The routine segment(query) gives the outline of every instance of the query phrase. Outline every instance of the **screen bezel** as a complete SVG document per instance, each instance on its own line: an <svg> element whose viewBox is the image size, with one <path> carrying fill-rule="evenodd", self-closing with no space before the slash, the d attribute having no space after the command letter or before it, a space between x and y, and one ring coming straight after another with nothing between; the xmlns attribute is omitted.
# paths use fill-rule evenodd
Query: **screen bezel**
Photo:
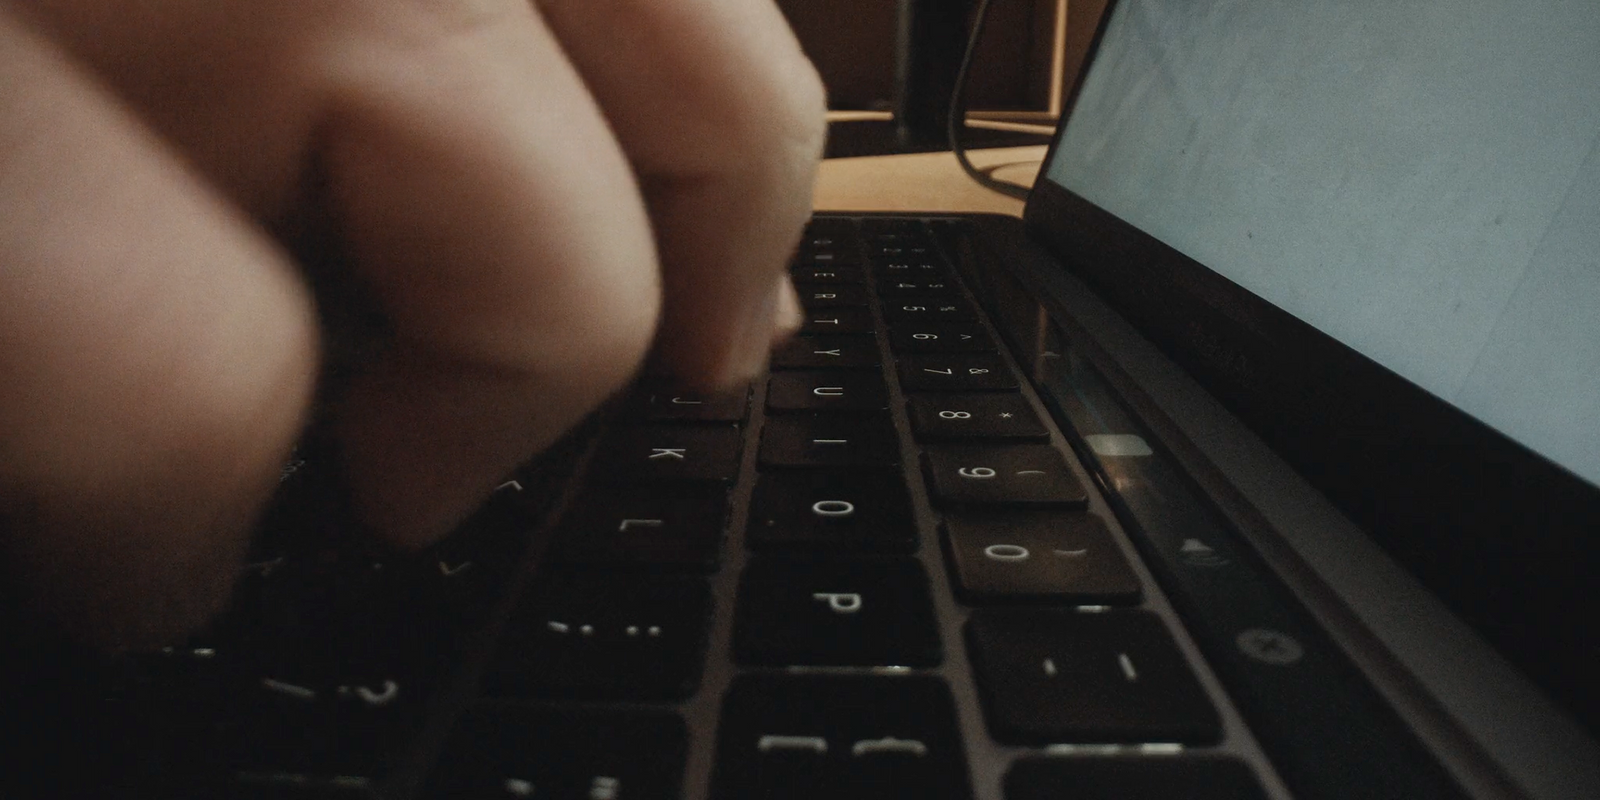
<svg viewBox="0 0 1600 800"><path fill-rule="evenodd" d="M1600 689L1590 684L1600 669L1600 624L1588 611L1588 587L1600 568L1600 489L1048 178L1048 171L1117 3L1113 0L1101 17L1085 65L1073 82L1059 126L1023 215L1031 235L1194 378L1377 542L1594 732L1600 730Z"/></svg>

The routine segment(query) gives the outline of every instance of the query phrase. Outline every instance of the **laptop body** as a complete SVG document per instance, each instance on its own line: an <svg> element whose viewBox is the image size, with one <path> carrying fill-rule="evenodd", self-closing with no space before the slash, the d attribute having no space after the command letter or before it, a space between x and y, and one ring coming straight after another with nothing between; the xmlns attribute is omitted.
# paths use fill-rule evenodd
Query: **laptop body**
<svg viewBox="0 0 1600 800"><path fill-rule="evenodd" d="M74 667L11 687L46 699L9 717L34 742L8 747L6 788L17 797L71 795L80 784L32 782L33 773L84 780L102 797L1011 797L1600 797L1594 728L1594 630L1584 595L1597 520L1595 480L1520 445L1255 295L1227 261L1197 262L1137 225L1097 204L1114 196L1073 169L1095 142L1140 141L1132 165L1101 148L1091 159L1116 180L1135 173L1147 124L1169 122L1139 60L1179 48L1208 18L1202 5L1129 2L1115 4L1023 220L963 215L834 215L814 221L793 271L811 305L799 352L781 352L729 422L700 399L646 387L500 489L485 517L507 512L528 551L518 557L482 519L422 558L370 553L329 529L335 510L293 495L319 463L310 450L286 472L287 535L269 518L233 612L247 633L295 617L264 654L214 631L148 661ZM945 492L939 459L979 440L941 438L930 425L960 421L969 397L1010 398L1042 416L1047 441L1089 490L1076 506L1042 510L1067 528L1092 518L1105 530L1045 547L1058 559L1110 542L1136 588L1009 593L964 573L962 525L1014 510ZM834 520L860 485L903 482L911 538L798 558L761 529L767 489L797 475L839 476L780 463L773 431L873 416L892 418L892 470L849 469L807 513ZM1008 679L1069 683L1074 639L1042 656L1028 648L1065 631L1083 640L1123 621L1154 624L1161 648L1106 650L1089 701L1182 675L1199 730L1135 720L1082 729L1078 709L1000 709ZM934 647L856 659L875 644L843 631L814 638L858 649L831 660L748 625L761 589L791 584L802 576L800 608L848 621L876 606L875 585L926 579ZM670 464L708 439L739 439L737 478L663 481L670 502L709 494L725 504L710 558L644 536L674 520L649 509L606 518L640 484L607 482L629 469L630 437L639 430L682 439L644 440L643 460ZM462 581L492 570L501 574L423 698L390 664L431 646L433 621L321 589L325 578L357 595L367 581L419 567L427 602L451 603ZM658 664L625 647L677 646L672 625L590 618L586 585L643 597L659 610L702 603L702 639ZM992 337L1006 348L973 356L1024 378L1016 387L956 393L923 383L956 369L915 347L949 334ZM855 391L854 372L794 366L863 341L889 388L871 415L793 409ZM369 623L405 638L371 664L304 653L299 628L360 635ZM955 295L891 295L922 257L965 281ZM874 295L869 305L818 305L845 295L822 277L853 257ZM913 319L951 299L973 301L978 321L925 330ZM1015 565L1025 560L1020 538L978 547L976 564ZM821 794L806 780L863 763L881 771ZM919 713L947 706L955 721L942 741L918 728ZM1318 24L1301 40L1266 38L1266 53L1297 52L1334 29ZM1214 43L1190 48L1186 74L1214 75ZM854 318L883 324L839 345L829 330ZM1251 7L1230 5L1229 35L1257 30ZM881 629L894 640L927 620L907 616ZM984 481L986 465L956 462L956 478ZM615 648L599 659L578 651L587 636ZM354 610L367 615L348 627L317 618ZM815 450L856 435L807 433ZM1221 172L1231 186L1255 173L1233 165ZM1138 183L1133 194L1193 203ZM578 523L600 515L611 541ZM386 748L356 753L376 728ZM1021 653L1013 669L997 669L995 654ZM623 678L655 682L637 692L613 685ZM300 603L295 615L253 601ZM1285 234L1267 225L1244 239ZM613 670L633 658L648 670Z"/></svg>
<svg viewBox="0 0 1600 800"><path fill-rule="evenodd" d="M1596 563L1600 473L1589 456L1600 422L1591 389L1597 379L1595 298L1597 208L1596 21L1592 11L1524 7L1513 13L1473 4L1298 6L1123 2L1113 4L1026 210L1028 234L1058 265L1021 269L1023 289L994 289L1013 298L1016 329L1041 342L1069 341L1169 449L1173 460L1274 570L1474 796L1592 797L1596 790L1596 635L1586 583ZM1104 427L1049 346L1035 346L1041 386L1056 385L1053 404L1089 428ZM1130 457L1084 448L1107 484L1140 479L1119 465ZM1512 213L1533 217L1515 245L1472 232L1502 227ZM1457 313L1472 302L1482 307L1469 323ZM1035 263L1025 248L1002 257Z"/></svg>

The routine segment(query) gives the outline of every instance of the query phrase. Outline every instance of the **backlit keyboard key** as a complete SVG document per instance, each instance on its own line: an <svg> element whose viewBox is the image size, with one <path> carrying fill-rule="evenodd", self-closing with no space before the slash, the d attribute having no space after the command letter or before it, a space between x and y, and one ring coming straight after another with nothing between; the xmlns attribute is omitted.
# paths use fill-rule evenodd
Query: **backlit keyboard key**
<svg viewBox="0 0 1600 800"><path fill-rule="evenodd" d="M1004 511L947 512L944 526L959 593L975 602L1020 602L1046 600L1084 604L1131 604L1140 601L1141 585L1103 522L1097 516L1082 511Z"/></svg>
<svg viewBox="0 0 1600 800"><path fill-rule="evenodd" d="M915 322L892 326L890 330L891 349L897 354L994 352L997 348L992 338L981 325L953 323L946 324Z"/></svg>
<svg viewBox="0 0 1600 800"><path fill-rule="evenodd" d="M524 798L571 798L577 800L674 800L680 797L689 739L682 719L674 713L650 710L550 709L513 704L484 704L469 710L455 726L431 778L425 798L494 798L505 800Z"/></svg>
<svg viewBox="0 0 1600 800"><path fill-rule="evenodd" d="M926 576L918 562L908 559L858 560L818 560L762 559L751 562L741 577L734 631L735 658L742 663L776 666L815 665L896 666L934 666L941 660L941 650Z"/></svg>
<svg viewBox="0 0 1600 800"><path fill-rule="evenodd" d="M971 797L965 755L949 690L941 680L924 676L850 677L748 675L736 679L724 700L712 794L716 800L967 800Z"/></svg>
<svg viewBox="0 0 1600 800"><path fill-rule="evenodd" d="M1072 786L1072 800L1265 800L1265 795L1250 769L1243 763L1229 759L1202 756L1162 757L1125 756L1121 757L1035 758L1018 760L1004 778L1004 800L1059 800L1063 786Z"/></svg>
<svg viewBox="0 0 1600 800"><path fill-rule="evenodd" d="M756 551L834 555L861 553L910 553L918 547L917 532L904 479L899 474L800 470L762 474L755 487L746 534L746 545Z"/></svg>
<svg viewBox="0 0 1600 800"><path fill-rule="evenodd" d="M868 305L867 295L864 287L858 285L838 284L816 284L796 281L795 287L802 306L809 310L846 307L864 307Z"/></svg>
<svg viewBox="0 0 1600 800"><path fill-rule="evenodd" d="M809 335L868 334L874 330L875 325L870 311L864 308L831 308L825 309L807 310L802 317L799 333Z"/></svg>
<svg viewBox="0 0 1600 800"><path fill-rule="evenodd" d="M1021 393L984 393L980 394L928 394L914 395L908 398L908 411L915 436L922 441L952 440L957 441L1048 441L1048 430Z"/></svg>
<svg viewBox="0 0 1600 800"><path fill-rule="evenodd" d="M954 354L950 355L908 355L897 358L901 387L908 392L954 392L1015 391L1018 387L1018 380L1007 365L998 356L983 354Z"/></svg>
<svg viewBox="0 0 1600 800"><path fill-rule="evenodd" d="M808 412L880 412L888 407L887 387L880 374L868 372L811 371L784 371L775 373L769 380L766 402L769 410L777 412L803 411Z"/></svg>
<svg viewBox="0 0 1600 800"><path fill-rule="evenodd" d="M951 446L927 447L923 461L932 494L943 505L1052 506L1083 506L1087 501L1087 493L1059 451L1047 445L988 446Z"/></svg>
<svg viewBox="0 0 1600 800"><path fill-rule="evenodd" d="M613 576L579 573L552 578L523 599L508 625L484 683L488 697L580 697L645 700L686 698L698 684L712 598L702 579L631 575Z"/></svg>
<svg viewBox="0 0 1600 800"><path fill-rule="evenodd" d="M775 349L772 355L771 363L773 370L842 369L880 369L880 357L877 343L872 337L856 336L798 336L790 339Z"/></svg>
<svg viewBox="0 0 1600 800"><path fill-rule="evenodd" d="M762 468L888 468L899 464L899 442L888 416L814 415L769 416L762 431L759 457Z"/></svg>
<svg viewBox="0 0 1600 800"><path fill-rule="evenodd" d="M621 428L603 440L596 457L598 465L591 473L602 480L653 481L706 481L731 482L737 474L743 439L740 429L732 425L692 426L651 425Z"/></svg>
<svg viewBox="0 0 1600 800"><path fill-rule="evenodd" d="M922 300L897 300L885 303L883 310L885 320L891 325L911 324L927 322L940 323L972 323L977 321L976 311L965 299L957 297L939 297Z"/></svg>
<svg viewBox="0 0 1600 800"><path fill-rule="evenodd" d="M1172 742L1212 744L1220 737L1220 719L1158 616L1139 611L1085 613L1067 610L1035 610L979 608L969 618L966 633L990 729L998 740L1017 743L1076 742Z"/></svg>
<svg viewBox="0 0 1600 800"><path fill-rule="evenodd" d="M572 513L560 526L552 555L565 564L616 569L707 572L715 569L723 537L727 507L727 493L721 484L680 484L598 485L578 494Z"/></svg>

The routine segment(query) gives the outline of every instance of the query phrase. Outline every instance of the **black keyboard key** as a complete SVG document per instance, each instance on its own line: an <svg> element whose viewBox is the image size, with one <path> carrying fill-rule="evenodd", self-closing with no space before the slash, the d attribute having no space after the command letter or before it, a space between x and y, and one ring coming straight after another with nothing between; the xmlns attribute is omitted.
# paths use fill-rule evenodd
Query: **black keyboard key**
<svg viewBox="0 0 1600 800"><path fill-rule="evenodd" d="M925 573L919 564L911 559L810 561L763 559L751 562L741 575L734 629L735 658L742 663L776 666L815 665L893 666L934 666L943 657Z"/></svg>
<svg viewBox="0 0 1600 800"><path fill-rule="evenodd" d="M791 272L792 279L797 282L828 285L847 284L859 285L865 283L864 274L860 268L855 266L812 263L807 263L793 268Z"/></svg>
<svg viewBox="0 0 1600 800"><path fill-rule="evenodd" d="M739 428L733 425L689 426L650 425L620 428L603 440L590 473L598 480L652 481L678 480L731 482L737 475L743 438Z"/></svg>
<svg viewBox="0 0 1600 800"><path fill-rule="evenodd" d="M925 243L929 241L927 230L921 220L897 217L868 217L860 220L860 234L869 241L882 241L895 240L899 241L912 240Z"/></svg>
<svg viewBox="0 0 1600 800"><path fill-rule="evenodd" d="M869 310L864 308L832 308L828 309L807 310L803 315L799 333L809 335L866 334L871 333L875 328L874 320Z"/></svg>
<svg viewBox="0 0 1600 800"><path fill-rule="evenodd" d="M834 244L854 242L860 233L854 221L847 217L829 216L815 216L807 222L801 240L801 247L830 246Z"/></svg>
<svg viewBox="0 0 1600 800"><path fill-rule="evenodd" d="M245 680L250 690L239 696L251 706L263 679L305 687L324 699L341 690L350 697L361 685L392 696L381 705L386 711L412 704L439 678L463 637L479 624L516 562L503 571L486 570L472 586L457 592L458 584L440 572L430 554L377 559L330 552L319 558L293 562L248 576L230 612L207 632L187 643L191 652L213 651L216 662ZM268 713L289 707L275 701L266 704ZM396 686L392 694L382 687Z"/></svg>
<svg viewBox="0 0 1600 800"><path fill-rule="evenodd" d="M928 257L927 253L907 253L903 251L898 253L884 253L874 257L874 273L879 284L896 282L903 280L913 281L924 280L951 280L951 273L938 259Z"/></svg>
<svg viewBox="0 0 1600 800"><path fill-rule="evenodd" d="M1087 493L1059 451L1047 445L986 446L952 446L928 447L924 456L924 467L932 493L939 502L946 505L1082 506L1087 503Z"/></svg>
<svg viewBox="0 0 1600 800"><path fill-rule="evenodd" d="M915 279L909 277L878 282L876 289L878 296L888 303L897 303L909 299L947 298L961 296L959 289L953 279L937 277L933 278Z"/></svg>
<svg viewBox="0 0 1600 800"><path fill-rule="evenodd" d="M681 795L688 740L684 722L674 713L650 710L549 709L516 704L483 704L471 709L455 724L423 797L433 799L478 798L504 800L677 800Z"/></svg>
<svg viewBox="0 0 1600 800"><path fill-rule="evenodd" d="M396 581L405 581L426 596L436 614L448 615L439 624L461 628L463 620L488 611L520 565L531 532L539 523L543 508L556 487L521 476L503 484L483 507L447 537L413 557L393 566L401 572ZM539 508L540 514L529 513L530 508Z"/></svg>
<svg viewBox="0 0 1600 800"><path fill-rule="evenodd" d="M909 496L902 476L890 473L846 473L807 470L762 474L755 487L746 534L747 546L759 552L794 552L836 555L862 553L911 553L917 548L918 540Z"/></svg>
<svg viewBox="0 0 1600 800"><path fill-rule="evenodd" d="M763 468L888 468L899 464L899 443L894 429L887 416L862 417L843 415L769 416L762 431L759 458Z"/></svg>
<svg viewBox="0 0 1600 800"><path fill-rule="evenodd" d="M836 231L802 238L795 260L796 264L805 265L823 265L855 263L859 261L859 244L854 235L843 231Z"/></svg>
<svg viewBox="0 0 1600 800"><path fill-rule="evenodd" d="M749 387L743 385L724 393L708 395L677 391L660 385L646 387L641 391L643 419L652 422L741 422L746 418L749 402Z"/></svg>
<svg viewBox="0 0 1600 800"><path fill-rule="evenodd" d="M868 301L865 288L859 285L817 284L796 281L795 287L802 306L809 310L850 307L867 307Z"/></svg>
<svg viewBox="0 0 1600 800"><path fill-rule="evenodd" d="M848 249L842 248L817 248L799 253L794 263L794 267L801 269L817 267L828 268L836 266L853 265L859 261L856 255Z"/></svg>
<svg viewBox="0 0 1600 800"><path fill-rule="evenodd" d="M769 381L766 403L770 411L845 412L881 412L888 407L887 387L880 374L866 372L852 373L833 371L786 371L773 374Z"/></svg>
<svg viewBox="0 0 1600 800"><path fill-rule="evenodd" d="M192 743L189 752L219 758L224 780L240 788L284 789L286 784L300 784L308 788L326 788L337 779L364 785L379 773L408 739L420 732L420 717L413 712L404 720L394 715L376 715L365 719L355 718L346 710L330 709L327 702L308 701L305 708L289 708L286 700L280 707L268 709L262 704L244 711L230 711L226 722L203 730L204 740ZM177 768L193 770L191 763Z"/></svg>
<svg viewBox="0 0 1600 800"><path fill-rule="evenodd" d="M724 531L728 498L721 484L656 484L648 485L590 487L575 497L572 514L562 522L555 546L555 557L567 564L607 567L710 572L715 569Z"/></svg>
<svg viewBox="0 0 1600 800"><path fill-rule="evenodd" d="M1002 359L995 355L981 354L955 354L951 355L905 355L897 359L902 388L908 392L958 392L1015 391L1019 385L1016 377Z"/></svg>
<svg viewBox="0 0 1600 800"><path fill-rule="evenodd" d="M926 323L972 323L977 321L977 314L971 304L963 298L955 297L943 297L924 300L903 300L885 303L883 307L884 319L891 325L917 324Z"/></svg>
<svg viewBox="0 0 1600 800"><path fill-rule="evenodd" d="M703 579L653 576L606 576L590 574L564 574L548 580L524 598L503 633L499 649L484 679L484 693L494 697L573 697L642 700L682 699L692 693L699 682L712 599Z"/></svg>
<svg viewBox="0 0 1600 800"><path fill-rule="evenodd" d="M938 678L915 676L877 677L839 677L751 675L736 679L726 697L718 733L718 753L711 796L717 800L819 800L968 800L972 794L950 692Z"/></svg>
<svg viewBox="0 0 1600 800"><path fill-rule="evenodd" d="M424 609L404 594L380 592L390 575L350 570L342 563L332 572L330 585L314 589L302 624L294 630L250 631L244 621L237 637L224 634L215 645L176 647L168 657L186 663L188 678L198 685L183 688L189 698L202 700L174 731L172 761L190 763L185 775L210 772L227 781L241 774L333 776L371 776L420 727L426 694L434 683L436 663L449 652L432 626L414 623L413 617ZM200 659L215 665L209 674L195 668ZM272 577L294 579L288 571Z"/></svg>
<svg viewBox="0 0 1600 800"><path fill-rule="evenodd" d="M327 777L297 773L269 773L236 774L220 792L214 788L207 792L207 796L228 800L375 800L379 797L374 782L368 778L357 776L341 776Z"/></svg>
<svg viewBox="0 0 1600 800"><path fill-rule="evenodd" d="M1084 612L982 608L974 611L967 624L968 643L990 728L997 740L1014 743L1078 742L1174 742L1208 745L1220 737L1220 718L1158 616L1140 611Z"/></svg>
<svg viewBox="0 0 1600 800"><path fill-rule="evenodd" d="M1141 599L1141 585L1103 522L1091 513L1072 511L1005 511L1001 512L953 512L945 515L944 527L959 593L973 602L1006 602L1046 600L1087 604L1135 604Z"/></svg>
<svg viewBox="0 0 1600 800"><path fill-rule="evenodd" d="M878 263L937 263L941 260L926 236L881 236L868 238L866 250L869 258Z"/></svg>
<svg viewBox="0 0 1600 800"><path fill-rule="evenodd" d="M1060 800L1064 787L1071 787L1072 800L1266 800L1266 796L1250 769L1243 763L1230 759L1210 757L1129 756L1119 757L1031 758L1018 760L1006 774L1003 785L1005 800Z"/></svg>
<svg viewBox="0 0 1600 800"><path fill-rule="evenodd" d="M859 261L859 245L853 233L840 230L803 237L795 259L796 265L827 265L855 263Z"/></svg>
<svg viewBox="0 0 1600 800"><path fill-rule="evenodd" d="M787 341L774 350L771 360L773 370L802 369L880 369L880 357L877 343L874 338L858 336L797 336Z"/></svg>
<svg viewBox="0 0 1600 800"><path fill-rule="evenodd" d="M893 326L890 330L891 349L898 354L995 352L997 348L992 338L980 324L962 324L912 323Z"/></svg>
<svg viewBox="0 0 1600 800"><path fill-rule="evenodd" d="M915 395L908 398L908 412L915 435L920 441L963 440L1000 440L1018 442L1043 442L1048 440L1049 432L1026 399L1017 393L988 393L984 394L937 394Z"/></svg>

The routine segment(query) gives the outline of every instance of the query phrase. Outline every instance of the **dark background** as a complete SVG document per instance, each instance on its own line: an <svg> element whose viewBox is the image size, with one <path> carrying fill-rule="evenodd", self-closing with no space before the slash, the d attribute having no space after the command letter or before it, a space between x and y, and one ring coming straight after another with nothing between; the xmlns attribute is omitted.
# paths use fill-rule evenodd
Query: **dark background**
<svg viewBox="0 0 1600 800"><path fill-rule="evenodd" d="M808 54L816 65L828 90L830 110L889 110L894 96L894 56L899 0L777 0ZM984 39L975 58L969 89L970 107L977 110L1042 111L1050 110L1051 66L1056 0L992 0ZM1105 0L1079 0L1069 5L1069 41L1078 32L1086 43ZM966 0L917 0L931 6L966 5L969 18L977 3ZM1072 14L1080 9L1088 22L1080 22Z"/></svg>

